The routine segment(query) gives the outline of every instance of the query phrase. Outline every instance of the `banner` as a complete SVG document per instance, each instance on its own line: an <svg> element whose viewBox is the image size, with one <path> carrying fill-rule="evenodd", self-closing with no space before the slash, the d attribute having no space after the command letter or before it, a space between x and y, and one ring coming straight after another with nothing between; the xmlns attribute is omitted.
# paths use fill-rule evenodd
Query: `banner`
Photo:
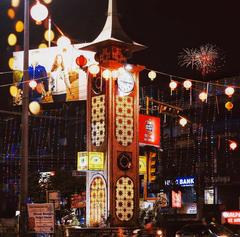
<svg viewBox="0 0 240 237"><path fill-rule="evenodd" d="M88 170L88 152L78 152L77 157L77 171L84 171Z"/></svg>
<svg viewBox="0 0 240 237"><path fill-rule="evenodd" d="M89 170L104 170L104 153L102 152L89 152Z"/></svg>
<svg viewBox="0 0 240 237"><path fill-rule="evenodd" d="M30 232L41 233L54 233L54 208L53 203L40 203L38 204L27 204L28 216L28 229Z"/></svg>
<svg viewBox="0 0 240 237"><path fill-rule="evenodd" d="M29 88L29 100L31 101L35 100L42 103L86 100L87 94L87 75L85 71L77 65L76 60L81 54L86 60L86 66L96 63L94 57L95 53L78 49L83 45L79 44L75 44L63 49L59 47L53 47L29 50L29 80L37 83L34 88L35 89ZM13 52L14 62L13 84L19 88L18 95L14 99L14 104L17 105L22 103L22 91L23 87L22 83L23 77L23 51Z"/></svg>
<svg viewBox="0 0 240 237"><path fill-rule="evenodd" d="M139 144L142 145L148 145L158 147L160 147L160 118L146 115L139 114Z"/></svg>

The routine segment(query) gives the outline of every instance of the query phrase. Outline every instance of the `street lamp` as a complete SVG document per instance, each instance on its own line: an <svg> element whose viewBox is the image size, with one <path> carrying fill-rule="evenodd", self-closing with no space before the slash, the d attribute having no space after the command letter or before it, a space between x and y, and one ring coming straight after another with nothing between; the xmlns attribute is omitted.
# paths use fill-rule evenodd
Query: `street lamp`
<svg viewBox="0 0 240 237"><path fill-rule="evenodd" d="M27 81L29 81L28 67L29 65L29 0L24 0L24 37L23 68L23 87L22 106L21 129L22 127L21 138L21 157L20 190L20 226L19 231L20 237L27 237L27 210L28 188L28 136L28 113L29 95L28 90L29 92L29 87Z"/></svg>

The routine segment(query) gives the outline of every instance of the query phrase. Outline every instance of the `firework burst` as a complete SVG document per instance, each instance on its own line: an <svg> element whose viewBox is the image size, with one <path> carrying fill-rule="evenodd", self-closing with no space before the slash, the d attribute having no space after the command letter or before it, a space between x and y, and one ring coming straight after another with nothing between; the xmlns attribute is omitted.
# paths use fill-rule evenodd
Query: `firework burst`
<svg viewBox="0 0 240 237"><path fill-rule="evenodd" d="M216 72L217 70L220 66L219 62L221 61L222 57L220 57L219 51L216 46L209 44L205 45L199 47L201 48L197 49L184 49L182 50L184 51L179 54L179 65L181 66L190 67L197 70L201 72L202 76L204 76L209 73Z"/></svg>

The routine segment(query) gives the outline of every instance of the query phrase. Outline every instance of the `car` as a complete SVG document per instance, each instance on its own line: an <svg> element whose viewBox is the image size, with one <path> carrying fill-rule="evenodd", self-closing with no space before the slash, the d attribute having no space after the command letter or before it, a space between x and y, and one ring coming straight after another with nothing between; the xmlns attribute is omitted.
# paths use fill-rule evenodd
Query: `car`
<svg viewBox="0 0 240 237"><path fill-rule="evenodd" d="M235 233L226 227L222 225L219 225L215 223L206 224L200 223L193 223L195 224L190 224L184 225L181 229L176 232L175 237L239 237L239 235Z"/></svg>

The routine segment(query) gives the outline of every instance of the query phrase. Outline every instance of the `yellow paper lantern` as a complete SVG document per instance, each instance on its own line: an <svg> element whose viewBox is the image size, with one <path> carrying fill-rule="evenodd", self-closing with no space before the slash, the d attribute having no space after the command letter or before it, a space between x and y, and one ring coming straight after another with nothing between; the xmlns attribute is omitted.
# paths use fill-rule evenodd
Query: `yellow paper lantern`
<svg viewBox="0 0 240 237"><path fill-rule="evenodd" d="M53 0L43 0L45 4L50 4L52 1Z"/></svg>
<svg viewBox="0 0 240 237"><path fill-rule="evenodd" d="M10 46L14 46L17 42L17 38L15 34L11 33L10 35L9 33L8 39L8 43Z"/></svg>
<svg viewBox="0 0 240 237"><path fill-rule="evenodd" d="M47 48L48 47L47 44L43 43L42 43L40 44L39 44L38 48Z"/></svg>
<svg viewBox="0 0 240 237"><path fill-rule="evenodd" d="M37 101L33 101L29 103L29 109L31 113L35 115L39 114L41 108L39 103Z"/></svg>
<svg viewBox="0 0 240 237"><path fill-rule="evenodd" d="M14 19L15 17L15 11L11 8L9 8L7 12L7 14L10 19Z"/></svg>
<svg viewBox="0 0 240 237"><path fill-rule="evenodd" d="M151 71L148 73L148 77L153 81L156 77L156 72L155 71Z"/></svg>
<svg viewBox="0 0 240 237"><path fill-rule="evenodd" d="M14 59L12 56L10 59L9 57L8 64L9 67L12 71L14 68Z"/></svg>
<svg viewBox="0 0 240 237"><path fill-rule="evenodd" d="M233 109L233 103L229 101L225 103L225 108L229 111Z"/></svg>
<svg viewBox="0 0 240 237"><path fill-rule="evenodd" d="M10 86L9 90L10 94L12 97L16 97L18 93L18 88L15 86Z"/></svg>
<svg viewBox="0 0 240 237"><path fill-rule="evenodd" d="M24 23L21 21L17 21L15 25L15 28L16 32L22 32L24 28Z"/></svg>
<svg viewBox="0 0 240 237"><path fill-rule="evenodd" d="M46 30L44 33L44 39L47 41L52 41L54 39L55 35L53 31L52 30L48 31L50 30Z"/></svg>
<svg viewBox="0 0 240 237"><path fill-rule="evenodd" d="M11 0L11 3L12 7L18 7L20 3L20 0Z"/></svg>

